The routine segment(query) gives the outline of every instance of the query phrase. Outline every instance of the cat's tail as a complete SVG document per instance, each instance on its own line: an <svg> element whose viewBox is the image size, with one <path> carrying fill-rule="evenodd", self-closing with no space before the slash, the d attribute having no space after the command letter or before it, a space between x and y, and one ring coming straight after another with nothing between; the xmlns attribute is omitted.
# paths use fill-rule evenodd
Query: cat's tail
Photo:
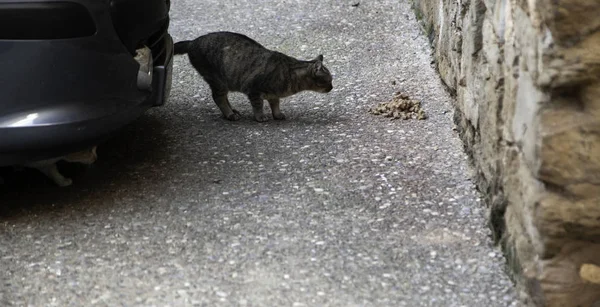
<svg viewBox="0 0 600 307"><path fill-rule="evenodd" d="M189 52L192 41L181 41L174 44L174 53L175 55L182 54L186 54Z"/></svg>

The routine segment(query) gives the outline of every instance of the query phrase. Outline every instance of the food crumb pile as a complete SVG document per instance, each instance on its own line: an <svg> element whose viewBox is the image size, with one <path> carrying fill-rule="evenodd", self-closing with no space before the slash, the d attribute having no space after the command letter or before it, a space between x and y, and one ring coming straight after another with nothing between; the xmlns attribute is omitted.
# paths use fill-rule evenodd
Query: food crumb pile
<svg viewBox="0 0 600 307"><path fill-rule="evenodd" d="M370 113L376 115L382 115L389 118L394 119L401 119L405 120L412 119L416 119L423 120L427 118L427 116L421 108L421 104L419 100L412 99L407 95L400 92L396 92L393 98L390 102L381 103L375 107L369 110Z"/></svg>

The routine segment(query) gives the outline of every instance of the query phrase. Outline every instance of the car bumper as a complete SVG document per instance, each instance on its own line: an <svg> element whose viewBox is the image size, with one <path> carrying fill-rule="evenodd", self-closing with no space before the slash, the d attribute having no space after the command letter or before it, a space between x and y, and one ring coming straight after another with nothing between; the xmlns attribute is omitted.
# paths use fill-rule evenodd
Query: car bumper
<svg viewBox="0 0 600 307"><path fill-rule="evenodd" d="M115 131L134 120L151 107L163 105L170 93L173 55L173 42L166 29L158 33L150 43L153 54L150 86L142 87L139 83L140 65L124 45L114 29L111 19L104 14L106 3L96 0L81 1L92 16L96 29L93 35L45 39L22 39L0 38L0 90L3 94L0 100L0 166L16 164L62 155L99 142Z"/></svg>

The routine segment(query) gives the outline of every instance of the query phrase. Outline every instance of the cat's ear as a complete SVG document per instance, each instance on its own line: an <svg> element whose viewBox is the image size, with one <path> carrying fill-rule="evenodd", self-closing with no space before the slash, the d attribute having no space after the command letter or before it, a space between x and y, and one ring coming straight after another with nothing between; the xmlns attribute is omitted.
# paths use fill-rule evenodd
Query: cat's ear
<svg viewBox="0 0 600 307"><path fill-rule="evenodd" d="M315 62L314 66L317 71L322 69L323 65L321 61L316 61L318 62Z"/></svg>
<svg viewBox="0 0 600 307"><path fill-rule="evenodd" d="M314 63L312 64L313 70L312 69L313 74L315 74L323 69L323 62L322 64L323 59L323 55L318 55L313 61Z"/></svg>

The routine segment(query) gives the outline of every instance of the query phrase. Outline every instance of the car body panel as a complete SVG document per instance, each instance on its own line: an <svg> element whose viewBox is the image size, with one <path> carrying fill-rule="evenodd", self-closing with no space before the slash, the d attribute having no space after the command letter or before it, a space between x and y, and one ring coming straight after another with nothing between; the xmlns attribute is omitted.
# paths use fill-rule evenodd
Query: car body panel
<svg viewBox="0 0 600 307"><path fill-rule="evenodd" d="M37 40L29 30L26 38L10 37L0 31L0 85L0 166L26 162L64 154L98 142L144 113L148 108L164 104L170 89L172 62L172 40L168 33L168 3L163 0L79 0L74 2L86 8L94 22L96 30L94 34L80 37L50 38L42 36ZM137 47L148 44L154 58L153 64L152 85L150 89L140 88L137 83L140 64L134 59L135 51L131 52L131 46ZM155 3L156 12L140 17L138 28L147 28L146 32L138 29L133 36L124 37L116 32L135 26L136 16L144 13L144 9L149 2ZM122 21L119 29L115 29L114 8L117 4L124 8L125 2L130 9L122 14L132 11L131 24L127 25ZM39 1L14 1L10 3L30 3ZM0 17L3 6L6 2L0 0ZM57 3L62 1L41 1L47 3ZM74 32L65 31L61 34L70 34ZM86 18L72 18L77 20Z"/></svg>

